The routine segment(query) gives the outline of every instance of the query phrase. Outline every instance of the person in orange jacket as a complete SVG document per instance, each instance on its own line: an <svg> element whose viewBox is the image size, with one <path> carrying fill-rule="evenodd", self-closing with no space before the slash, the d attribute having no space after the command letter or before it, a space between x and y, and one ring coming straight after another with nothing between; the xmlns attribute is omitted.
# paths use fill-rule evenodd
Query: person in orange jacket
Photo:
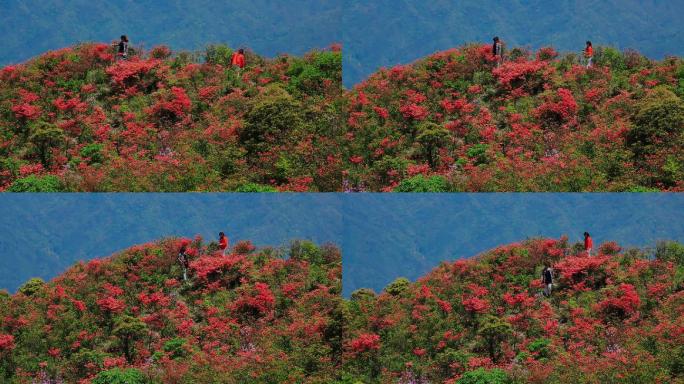
<svg viewBox="0 0 684 384"><path fill-rule="evenodd" d="M591 256L591 252L593 247L593 241L589 233L588 232L584 232L584 248L586 252L589 257Z"/></svg>
<svg viewBox="0 0 684 384"><path fill-rule="evenodd" d="M586 60L587 64L586 66L587 68L591 68L593 64L593 47L591 41L586 41L586 46L584 52L584 56Z"/></svg>
<svg viewBox="0 0 684 384"><path fill-rule="evenodd" d="M229 242L228 237L223 233L225 232L220 232L219 235L219 248L222 252L222 256L225 256L226 252L227 248L228 250Z"/></svg>
<svg viewBox="0 0 684 384"><path fill-rule="evenodd" d="M240 69L243 69L245 66L245 62L244 49L239 49L238 51L234 53L231 60L231 64L232 66L236 66Z"/></svg>

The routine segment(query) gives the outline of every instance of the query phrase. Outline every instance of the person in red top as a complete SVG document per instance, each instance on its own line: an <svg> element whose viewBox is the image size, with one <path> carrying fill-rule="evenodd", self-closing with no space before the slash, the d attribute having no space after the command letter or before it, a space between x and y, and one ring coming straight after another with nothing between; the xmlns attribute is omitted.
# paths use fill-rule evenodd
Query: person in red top
<svg viewBox="0 0 684 384"><path fill-rule="evenodd" d="M584 248L586 252L589 257L591 256L591 252L593 247L593 241L589 233L588 232L584 232Z"/></svg>
<svg viewBox="0 0 684 384"><path fill-rule="evenodd" d="M232 66L236 66L240 69L243 69L245 66L245 62L244 49L239 49L238 51L234 53L231 60L231 64Z"/></svg>
<svg viewBox="0 0 684 384"><path fill-rule="evenodd" d="M584 52L584 56L586 60L587 64L587 68L591 68L593 64L593 47L591 41L586 41L586 46Z"/></svg>
<svg viewBox="0 0 684 384"><path fill-rule="evenodd" d="M219 235L219 248L221 251L223 256L225 256L229 243L228 237L223 233L225 232L220 232Z"/></svg>

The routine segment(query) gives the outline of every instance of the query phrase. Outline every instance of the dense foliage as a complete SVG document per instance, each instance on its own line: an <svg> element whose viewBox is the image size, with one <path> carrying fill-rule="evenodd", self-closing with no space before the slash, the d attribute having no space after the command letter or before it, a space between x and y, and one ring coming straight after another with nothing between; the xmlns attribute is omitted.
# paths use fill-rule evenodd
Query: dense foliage
<svg viewBox="0 0 684 384"><path fill-rule="evenodd" d="M381 70L349 92L343 92L341 84L341 52L337 46L328 51L315 51L302 58L283 56L268 61L250 53L248 70L240 73L228 66L231 49L224 46L209 46L201 59L186 53L174 55L163 46L125 62L114 62L109 46L85 45L46 54L22 65L6 67L0 73L0 188L11 191L193 191L389 191L414 192L497 191L683 191L684 187L684 60L672 57L657 63L631 51L622 53L610 48L597 47L594 68L586 68L574 54L560 56L550 47L534 53L518 48L509 51L505 63L498 68L488 46L473 45L441 52L407 66Z"/></svg>
<svg viewBox="0 0 684 384"><path fill-rule="evenodd" d="M271 60L247 52L247 69L240 71L230 67L232 50L224 45L209 46L203 54L174 53L162 45L145 54L133 52L131 60L116 62L111 46L100 44L88 44L47 53L26 63L0 69L0 189L14 191L114 191L273 190L308 190L312 184L326 190L335 188L331 180L340 178L326 171L327 155L334 144L328 139L340 125L335 103L341 93L341 52L337 45L326 51L314 51L301 57L282 55Z"/></svg>
<svg viewBox="0 0 684 384"><path fill-rule="evenodd" d="M317 246L308 242L293 242L289 248L277 249L269 248L257 249L249 242L238 242L227 257L221 257L214 242L204 246L200 238L192 239L170 239L133 247L108 258L79 263L48 284L36 278L24 284L15 295L0 294L0 381L4 383L248 383L326 383L336 377L341 362L342 338L341 259L339 251L333 246ZM186 243L189 260L189 280L185 282L177 255L182 243Z"/></svg>
<svg viewBox="0 0 684 384"><path fill-rule="evenodd" d="M633 51L622 53L610 48L596 48L595 67L587 69L575 54L559 55L550 47L534 53L518 48L510 50L505 62L498 68L488 45L471 45L434 54L413 64L380 70L347 94L347 133L344 139L347 183L351 189L414 191L634 191L684 190L684 61L676 57L657 62L650 60Z"/></svg>
<svg viewBox="0 0 684 384"><path fill-rule="evenodd" d="M345 380L350 383L452 383L456 384L573 383L684 383L684 246L677 243L661 243L655 251L623 250L614 242L602 243L597 256L589 257L582 253L580 244L569 244L566 238L556 239L536 239L497 248L472 259L444 263L414 283L399 278L378 295L367 289L355 290L347 304L348 320L345 348ZM555 286L550 298L542 295L541 273L544 265L551 265L555 270Z"/></svg>

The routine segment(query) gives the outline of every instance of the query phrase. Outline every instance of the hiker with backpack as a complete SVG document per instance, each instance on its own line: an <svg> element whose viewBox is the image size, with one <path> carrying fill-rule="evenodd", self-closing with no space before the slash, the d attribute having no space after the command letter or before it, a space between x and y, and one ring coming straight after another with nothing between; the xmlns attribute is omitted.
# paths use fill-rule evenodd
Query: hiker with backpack
<svg viewBox="0 0 684 384"><path fill-rule="evenodd" d="M591 68L593 64L593 49L592 42L587 40L586 45L584 52L584 57L586 61L586 68Z"/></svg>
<svg viewBox="0 0 684 384"><path fill-rule="evenodd" d="M221 250L222 256L225 256L229 243L228 237L223 233L225 232L220 232L219 235L219 249Z"/></svg>
<svg viewBox="0 0 684 384"><path fill-rule="evenodd" d="M587 255L587 256L591 257L591 253L593 246L593 241L589 233L588 232L584 232L584 248Z"/></svg>
<svg viewBox="0 0 684 384"><path fill-rule="evenodd" d="M189 266L189 256L187 253L187 248L190 242L186 239L181 240L181 244L177 258L177 259L181 266L183 271L183 280L187 282L188 276L187 278L187 273Z"/></svg>
<svg viewBox="0 0 684 384"><path fill-rule="evenodd" d="M127 60L128 56L129 41L126 35L122 35L119 42L117 44L116 42L112 44L112 46L117 47L117 55L116 57L117 61L120 60Z"/></svg>
<svg viewBox="0 0 684 384"><path fill-rule="evenodd" d="M245 62L244 49L240 48L239 50L234 53L231 59L231 64L232 66L237 67L238 73L245 67Z"/></svg>
<svg viewBox="0 0 684 384"><path fill-rule="evenodd" d="M545 297L550 297L552 291L553 283L553 272L552 268L545 266L542 272L542 282L544 286L544 290L543 292Z"/></svg>
<svg viewBox="0 0 684 384"><path fill-rule="evenodd" d="M492 53L496 61L496 66L499 67L503 61L503 43L498 36L497 36L493 38Z"/></svg>

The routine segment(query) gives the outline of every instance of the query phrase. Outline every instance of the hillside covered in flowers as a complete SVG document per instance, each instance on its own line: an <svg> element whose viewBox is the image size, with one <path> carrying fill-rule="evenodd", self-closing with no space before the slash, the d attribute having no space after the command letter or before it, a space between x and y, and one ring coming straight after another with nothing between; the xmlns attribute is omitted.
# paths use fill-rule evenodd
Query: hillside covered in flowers
<svg viewBox="0 0 684 384"><path fill-rule="evenodd" d="M355 290L347 304L350 322L345 340L345 381L351 383L441 383L464 384L572 383L684 383L684 245L664 241L654 250L622 249L612 242L602 244L597 255L588 258L579 244L570 245L566 238L556 239L536 239L500 247L473 258L444 263L414 283L401 278L388 285L380 295L366 289ZM555 285L549 298L542 294L541 273L544 265L554 268Z"/></svg>
<svg viewBox="0 0 684 384"><path fill-rule="evenodd" d="M298 57L286 55L267 60L249 52L244 72L230 67L231 48L211 45L203 53L171 52L165 46L136 54L128 61L115 62L111 46L87 44L45 54L28 62L0 69L0 190L15 191L385 191L416 192L501 191L682 191L684 185L684 60L674 57L655 62L633 51L619 52L609 47L597 47L593 68L586 68L576 54L560 54L548 47L533 53L516 47L507 52L505 62L498 67L488 45L471 45L440 52L409 65L380 70L347 92L341 86L342 54L339 46Z"/></svg>
<svg viewBox="0 0 684 384"><path fill-rule="evenodd" d="M409 65L380 70L347 93L345 145L349 186L358 189L396 191L637 191L684 190L684 60L674 57L659 61L650 60L634 51L621 52L603 46L595 51L595 66L587 69L576 54L559 55L553 48L545 48L533 53L519 48L508 50L505 61L498 67L489 45L470 45L434 54Z"/></svg>
<svg viewBox="0 0 684 384"><path fill-rule="evenodd" d="M132 51L128 61L116 61L113 48L104 44L86 44L47 53L25 63L0 69L0 189L14 191L200 191L307 190L314 184L320 189L329 190L339 186L339 177L329 173L326 158L334 144L329 138L340 125L335 105L341 94L341 53L339 45L300 57L283 55L269 60L246 51L246 68L241 71L230 65L233 50L223 45L208 46L205 52L172 52L163 45L145 53Z"/></svg>
<svg viewBox="0 0 684 384"><path fill-rule="evenodd" d="M0 294L0 383L128 383L326 383L335 378L341 363L342 339L341 257L338 248L297 241L284 248L256 248L249 242L238 242L227 256L221 256L216 243L204 244L200 238L191 239L169 239L133 247L108 258L79 263L48 283L35 279L28 281L15 295ZM177 253L185 244L189 260L188 281L184 280Z"/></svg>

